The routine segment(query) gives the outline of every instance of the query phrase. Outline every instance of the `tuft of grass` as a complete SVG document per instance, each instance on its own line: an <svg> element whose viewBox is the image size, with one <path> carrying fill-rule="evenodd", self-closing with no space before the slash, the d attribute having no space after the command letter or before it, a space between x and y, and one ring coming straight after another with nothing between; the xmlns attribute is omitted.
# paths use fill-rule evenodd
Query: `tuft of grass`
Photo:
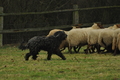
<svg viewBox="0 0 120 80"><path fill-rule="evenodd" d="M68 53L67 48L66 50L62 52L65 56L67 59L68 60L63 60L56 55L53 55L51 60L50 61L46 60L47 55L45 51L41 51L38 58L35 61L30 58L29 62L24 60L24 56L28 51L29 50L22 51L20 50L16 47L9 46L5 46L0 48L0 80L120 80L120 55L114 56L113 57L111 53L105 54L96 54L98 53L90 54L84 54L83 49L79 52L83 52L81 53L74 53L72 54Z"/></svg>

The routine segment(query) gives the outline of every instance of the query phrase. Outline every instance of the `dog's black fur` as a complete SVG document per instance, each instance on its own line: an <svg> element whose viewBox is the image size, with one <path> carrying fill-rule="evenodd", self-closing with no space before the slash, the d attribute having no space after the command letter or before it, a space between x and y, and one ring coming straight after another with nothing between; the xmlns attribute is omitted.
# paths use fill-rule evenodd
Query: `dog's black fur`
<svg viewBox="0 0 120 80"><path fill-rule="evenodd" d="M55 54L62 58L64 61L66 59L59 49L59 47L62 41L66 39L67 36L64 31L59 31L55 33L54 34L54 35L48 37L36 36L30 39L24 47L23 43L24 43L23 41L19 47L19 49L24 50L28 48L29 50L29 54L28 52L25 56L25 60L28 60L31 55L33 59L36 60L38 52L41 50L44 50L48 52L47 60L51 60L52 53L53 54Z"/></svg>

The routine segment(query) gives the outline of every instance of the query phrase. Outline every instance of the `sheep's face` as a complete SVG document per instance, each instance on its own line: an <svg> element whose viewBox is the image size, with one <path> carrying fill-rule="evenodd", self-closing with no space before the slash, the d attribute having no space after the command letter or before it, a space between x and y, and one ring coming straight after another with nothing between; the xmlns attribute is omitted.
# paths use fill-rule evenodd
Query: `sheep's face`
<svg viewBox="0 0 120 80"><path fill-rule="evenodd" d="M54 33L54 36L60 40L65 40L67 37L67 33L66 35L64 31L58 31Z"/></svg>
<svg viewBox="0 0 120 80"><path fill-rule="evenodd" d="M120 28L120 24L116 24L117 28Z"/></svg>
<svg viewBox="0 0 120 80"><path fill-rule="evenodd" d="M97 26L99 26L99 28L104 28L101 23L97 23Z"/></svg>

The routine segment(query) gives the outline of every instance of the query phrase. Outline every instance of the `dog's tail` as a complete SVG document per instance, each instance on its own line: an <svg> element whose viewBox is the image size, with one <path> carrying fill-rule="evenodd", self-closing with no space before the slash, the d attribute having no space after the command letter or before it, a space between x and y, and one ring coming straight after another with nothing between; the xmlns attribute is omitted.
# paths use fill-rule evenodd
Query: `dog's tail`
<svg viewBox="0 0 120 80"><path fill-rule="evenodd" d="M18 48L22 50L24 50L28 48L28 46L23 44L26 42L24 41L23 40Z"/></svg>

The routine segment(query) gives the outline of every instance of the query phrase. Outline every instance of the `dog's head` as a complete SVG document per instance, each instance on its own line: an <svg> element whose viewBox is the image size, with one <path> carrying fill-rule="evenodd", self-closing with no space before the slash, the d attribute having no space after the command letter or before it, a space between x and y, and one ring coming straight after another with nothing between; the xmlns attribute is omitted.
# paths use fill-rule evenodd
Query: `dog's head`
<svg viewBox="0 0 120 80"><path fill-rule="evenodd" d="M54 36L59 39L61 40L65 40L67 37L67 33L66 35L64 31L58 31L54 33Z"/></svg>

